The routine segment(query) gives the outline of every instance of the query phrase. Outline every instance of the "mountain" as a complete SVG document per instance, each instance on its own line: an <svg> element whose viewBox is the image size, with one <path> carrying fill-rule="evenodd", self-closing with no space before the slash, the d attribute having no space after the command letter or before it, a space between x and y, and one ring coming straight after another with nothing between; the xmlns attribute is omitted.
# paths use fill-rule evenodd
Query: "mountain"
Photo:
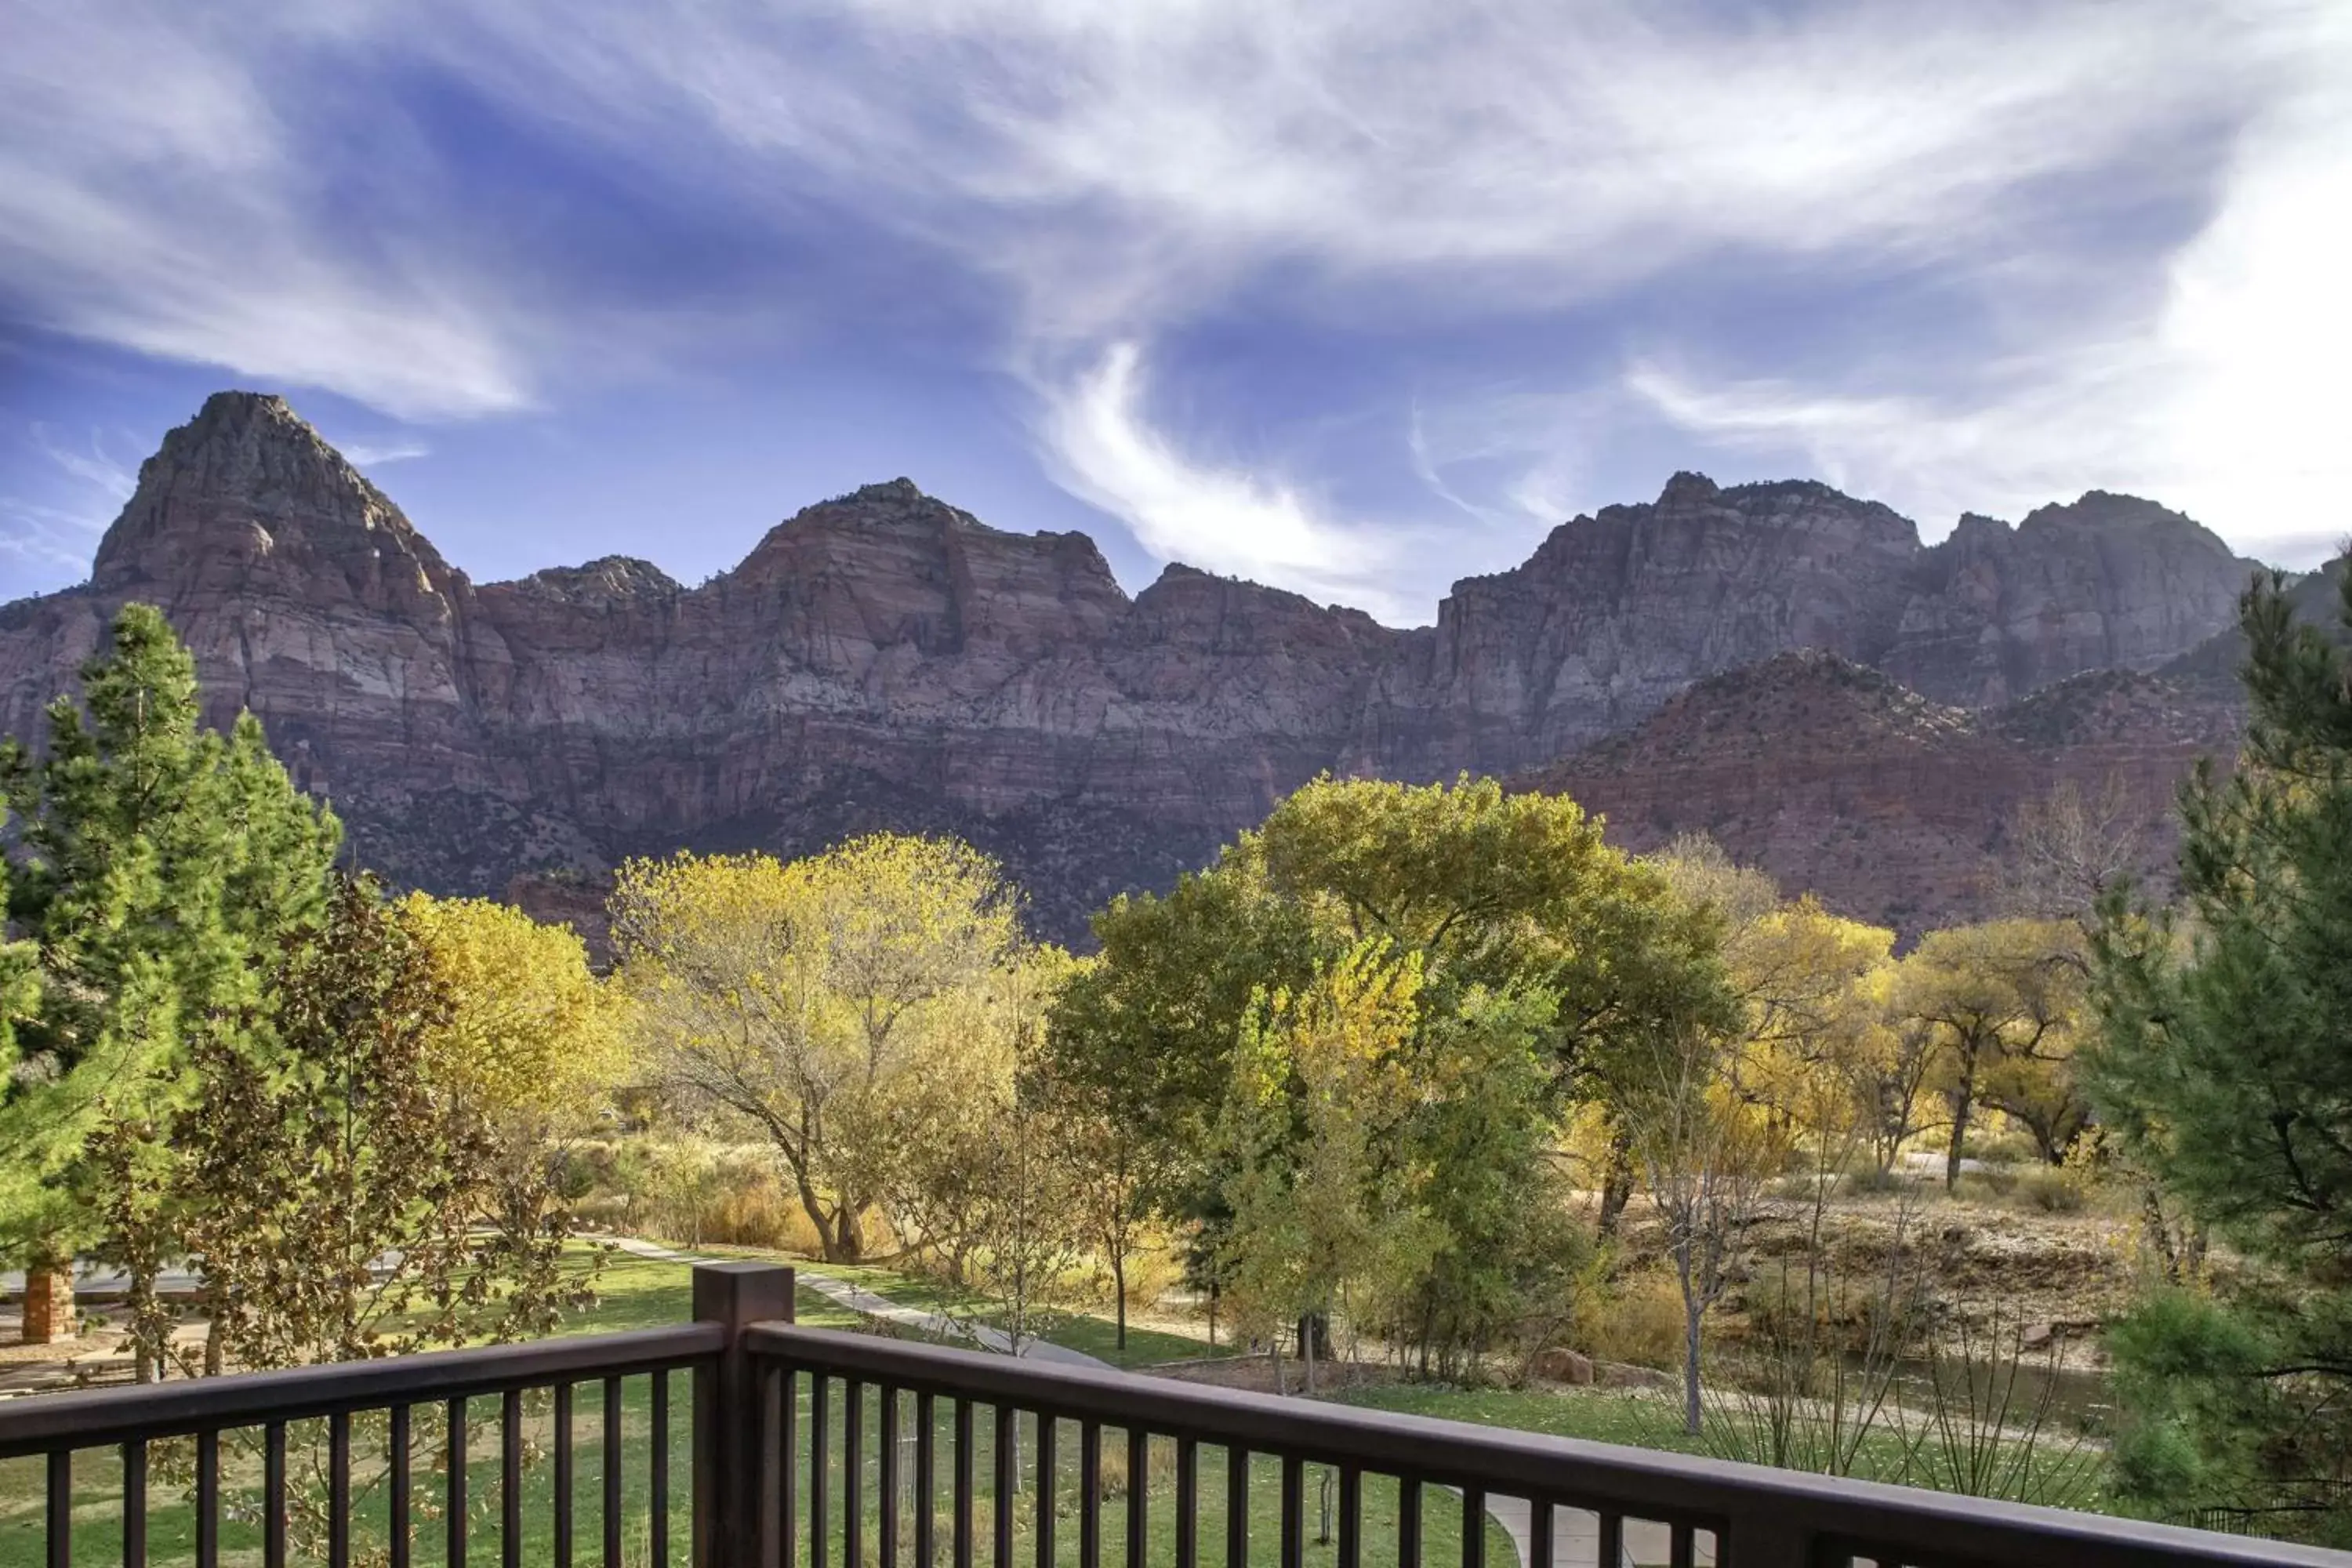
<svg viewBox="0 0 2352 1568"><path fill-rule="evenodd" d="M2169 809L2174 787L2200 755L2230 756L2242 720L2236 704L2137 670L2110 669L2071 677L2012 703L1971 710L1937 702L1833 653L1803 649L1695 684L1636 728L1511 781L1517 788L1565 792L1605 817L1611 840L1636 852L1659 847L1684 832L1704 832L1790 890L1811 890L1832 908L1915 936L1934 926L1990 917L2007 907L2020 817L2068 782L2094 801L2116 788L2143 829L2137 874L2150 884L2168 879L2178 840Z"/></svg>
<svg viewBox="0 0 2352 1568"><path fill-rule="evenodd" d="M480 585L446 563L396 507L277 397L223 392L163 441L79 588L0 607L0 729L26 734L126 598L160 604L194 650L215 719L250 706L306 786L333 796L362 858L403 882L573 904L622 857L689 847L800 852L873 826L958 831L1006 859L1045 930L1068 937L1116 890L1165 884L1319 770L1421 779L1533 769L1644 721L1695 681L1807 647L1890 670L1938 703L1995 705L2095 668L2151 668L2222 632L2252 568L2207 531L2149 502L2096 493L2009 526L1979 518L1932 548L1893 511L1810 481L1727 487L1678 473L1654 503L1612 507L1559 526L1518 569L1455 583L1433 627L1390 629L1357 612L1175 564L1130 598L1086 535L1003 531L897 479L807 508L772 530L732 571L688 589L647 563L618 556Z"/></svg>

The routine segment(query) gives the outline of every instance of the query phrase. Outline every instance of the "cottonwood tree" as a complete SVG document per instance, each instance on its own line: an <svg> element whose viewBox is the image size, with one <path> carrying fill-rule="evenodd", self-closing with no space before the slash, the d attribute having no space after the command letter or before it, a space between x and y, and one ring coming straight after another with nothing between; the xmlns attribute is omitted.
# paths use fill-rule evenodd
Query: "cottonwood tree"
<svg viewBox="0 0 2352 1568"><path fill-rule="evenodd" d="M1811 896L1785 901L1765 873L1736 865L1711 839L1685 835L1652 858L1677 896L1713 915L1720 925L1722 967L1735 1004L1730 1030L1721 1040L1727 1089L1811 1141L1820 1179L1843 1170L1854 1148L1867 1142L1878 1115L1889 1044L1884 1020L1884 1000L1895 932L1830 914Z"/></svg>
<svg viewBox="0 0 2352 1568"><path fill-rule="evenodd" d="M1402 1131L1450 1241L1433 1251L1410 1321L1395 1327L1423 1352L1463 1363L1532 1313L1536 1297L1562 1288L1564 1232L1532 1221L1528 1194L1553 1191L1558 1121L1568 1100L1601 1092L1611 1059L1654 1033L1728 1010L1708 921L1670 896L1662 878L1604 844L1599 826L1564 796L1506 794L1491 780L1463 779L1449 786L1320 779L1303 787L1169 897L1122 900L1095 921L1103 952L1056 1005L1052 1043L1073 1078L1139 1084L1139 1123L1187 1176L1171 1183L1165 1215L1197 1226L1200 1256L1219 1257L1227 1176L1208 1131L1223 1104L1252 998L1306 989L1319 971L1366 939L1383 938L1421 963L1425 1002L1413 1050L1445 1086ZM1433 1069L1477 1060L1482 1070Z"/></svg>
<svg viewBox="0 0 2352 1568"><path fill-rule="evenodd" d="M436 986L448 1001L448 1016L425 1039L425 1069L431 1081L480 1112L498 1137L508 1226L526 1228L536 1221L534 1208L555 1195L550 1174L566 1148L595 1127L630 1066L625 997L590 971L584 943L570 927L542 923L513 906L478 899L437 899L418 891L400 900L399 917L420 946Z"/></svg>
<svg viewBox="0 0 2352 1568"><path fill-rule="evenodd" d="M2032 918L2075 921L2087 932L2102 898L2110 890L2128 885L2143 870L2154 836L2159 809L2118 773L2110 773L2093 789L2074 779L2061 780L2044 798L2024 805L2013 828L2011 853L2004 864L2011 900L2021 912Z"/></svg>
<svg viewBox="0 0 2352 1568"><path fill-rule="evenodd" d="M863 1215L890 1190L897 1163L943 1074L985 1041L988 993L1027 959L1011 894L994 863L961 843L879 834L789 866L764 856L675 858L625 866L611 903L622 983L637 1007L657 1072L674 1090L741 1118L767 1138L821 1237L827 1260L856 1261L866 1253Z"/></svg>
<svg viewBox="0 0 2352 1568"><path fill-rule="evenodd" d="M1902 1019L1927 1029L1937 1050L1949 1114L1945 1180L1948 1190L1956 1187L1969 1125L1981 1091L1980 1077L2007 1059L2055 1063L2063 1060L2084 997L2075 930L2066 922L2006 920L1932 931L1901 962L1896 1006Z"/></svg>
<svg viewBox="0 0 2352 1568"><path fill-rule="evenodd" d="M593 1297L594 1268L569 1266L570 1216L551 1193L523 1206L529 1222L518 1224L500 1131L488 1110L442 1077L433 1044L456 1014L418 930L368 881L340 878L318 922L285 935L261 998L236 1027L201 1031L191 1046L205 1090L175 1122L182 1155L169 1201L189 1258L211 1286L211 1328L203 1361L182 1359L187 1373L282 1368L542 1337ZM289 1491L292 1543L299 1555L322 1555L331 1538L326 1460L312 1445L293 1455L309 1474ZM354 1448L357 1495L384 1484L389 1472L388 1431L370 1427ZM436 1422L425 1419L414 1430L412 1458L428 1464ZM258 1462L259 1434L236 1437Z"/></svg>
<svg viewBox="0 0 2352 1568"><path fill-rule="evenodd" d="M1003 971L988 994L992 1030L1005 1042L1013 1071L974 1089L989 1137L977 1152L970 1276L1017 1356L1044 1334L1077 1293L1093 1237L1084 1148L1066 1123L1064 1104L1049 1087L1045 1043L1046 1015L1072 967L1066 954L1048 948Z"/></svg>
<svg viewBox="0 0 2352 1568"><path fill-rule="evenodd" d="M1425 1273L1441 1228L1419 1205L1409 1171L1393 1156L1419 1092L1410 1071L1423 974L1417 955L1395 956L1386 941L1373 938L1328 966L1301 994L1284 991L1262 997L1244 1024L1219 1135L1234 1156L1225 1191L1233 1211L1223 1275L1239 1329L1267 1339L1282 1388L1281 1334L1289 1323L1331 1321L1351 1288L1361 1298L1392 1297ZM1307 1393L1316 1393L1314 1331L1301 1335Z"/></svg>
<svg viewBox="0 0 2352 1568"><path fill-rule="evenodd" d="M1100 1092L1046 1079L1041 1090L1051 1098L1062 1135L1067 1140L1079 1178L1076 1197L1085 1231L1108 1270L1114 1303L1116 1348L1127 1349L1130 1262L1145 1246L1153 1219L1152 1194L1168 1182L1164 1151L1123 1115L1118 1100Z"/></svg>
<svg viewBox="0 0 2352 1568"><path fill-rule="evenodd" d="M176 1200L189 1255L214 1286L212 1352L246 1368L282 1367L545 1335L584 1283L562 1265L570 1226L553 1200L541 1201L529 1226L504 1225L507 1176L495 1112L445 1078L434 1044L457 1014L420 931L367 879L339 877L320 921L285 936L265 994L236 1029L204 1032L194 1046L206 1090L177 1126L186 1156Z"/></svg>

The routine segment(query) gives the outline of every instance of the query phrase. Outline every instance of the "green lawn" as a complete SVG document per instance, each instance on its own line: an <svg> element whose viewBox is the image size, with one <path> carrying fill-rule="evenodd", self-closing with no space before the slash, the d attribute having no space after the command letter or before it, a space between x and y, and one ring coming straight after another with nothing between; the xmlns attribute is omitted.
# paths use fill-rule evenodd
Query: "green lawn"
<svg viewBox="0 0 2352 1568"><path fill-rule="evenodd" d="M1702 1453L1701 1444L1682 1431L1679 1405L1654 1395L1609 1390L1538 1391L1458 1388L1424 1384L1389 1384L1350 1391L1341 1397L1347 1403L1385 1410L1644 1448Z"/></svg>
<svg viewBox="0 0 2352 1568"><path fill-rule="evenodd" d="M1706 1442L1684 1432L1678 1398L1595 1389L1545 1390L1469 1389L1404 1384L1351 1391L1345 1400L1370 1407L1649 1449L1706 1454L1712 1451ZM2101 1455L2077 1446L2068 1434L2053 1432L2042 1438L2031 1458L2031 1472L2041 1490L2032 1500L2098 1510L2105 1504ZM1939 1461L1943 1451L1932 1438L1911 1451L1889 1422L1864 1437L1866 1472L1874 1478L1922 1487L1957 1490Z"/></svg>
<svg viewBox="0 0 2352 1568"><path fill-rule="evenodd" d="M740 1247L704 1248L713 1256L742 1257L775 1261L849 1282L897 1303L993 1326L1002 1326L1002 1315L982 1298L926 1277L904 1274L881 1267L808 1262L783 1254ZM1202 1338L1130 1326L1125 1348L1118 1346L1115 1320L1099 1314L1071 1314L1054 1318L1044 1337L1051 1342L1087 1353L1119 1367L1138 1367L1220 1353Z"/></svg>

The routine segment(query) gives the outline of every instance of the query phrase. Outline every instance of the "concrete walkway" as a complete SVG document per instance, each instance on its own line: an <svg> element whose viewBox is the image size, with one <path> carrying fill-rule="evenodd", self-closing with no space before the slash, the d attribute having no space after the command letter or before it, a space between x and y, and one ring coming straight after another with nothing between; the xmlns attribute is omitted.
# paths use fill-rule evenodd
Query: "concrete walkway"
<svg viewBox="0 0 2352 1568"><path fill-rule="evenodd" d="M1556 1507L1553 1513L1553 1563L1560 1568L1600 1568L1599 1516L1584 1510ZM1628 1519L1622 1531L1622 1559L1612 1568L1668 1563L1671 1560L1671 1532L1664 1524ZM1489 1497L1486 1505L1487 1515L1510 1536L1520 1564L1528 1563L1532 1534L1530 1505L1522 1499ZM1695 1561L1702 1568L1711 1568L1716 1557L1704 1537L1697 1543Z"/></svg>
<svg viewBox="0 0 2352 1568"><path fill-rule="evenodd" d="M995 1353L1013 1353L1011 1336L994 1327L898 1302L848 1281L794 1265L796 1281L846 1310L943 1339L964 1339ZM1110 1363L1078 1351L1033 1339L1017 1352L1021 1358L1057 1364L1109 1370ZM719 1261L714 1258L684 1252L634 1238L614 1238L613 1246L631 1255L656 1260L679 1262Z"/></svg>

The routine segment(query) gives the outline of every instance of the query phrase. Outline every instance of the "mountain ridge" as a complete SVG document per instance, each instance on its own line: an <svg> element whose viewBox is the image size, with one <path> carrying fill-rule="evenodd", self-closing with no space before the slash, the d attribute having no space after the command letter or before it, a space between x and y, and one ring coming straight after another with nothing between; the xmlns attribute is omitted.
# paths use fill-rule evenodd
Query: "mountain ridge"
<svg viewBox="0 0 2352 1568"><path fill-rule="evenodd" d="M1175 563L1130 596L1087 534L996 528L898 478L805 507L768 530L735 566L689 588L649 563L618 555L478 585L279 398L225 392L165 437L103 542L89 584L0 608L0 728L25 734L127 596L159 602L194 649L215 718L251 706L306 785L335 795L362 853L397 879L445 891L498 892L532 875L602 876L619 857L686 846L803 850L863 826L908 826L961 832L1005 857L1047 931L1067 937L1113 891L1164 884L1317 772L1425 779L1528 772L1640 724L1694 682L1809 647L1879 668L1943 705L1996 707L2092 668L2146 668L2183 656L2226 626L2252 567L2203 528L2151 502L2093 492L2011 526L1980 519L1933 546L1893 510L1805 479L1727 487L1678 472L1654 502L1614 505L1556 526L1517 568L1455 582L1433 625L1411 628Z"/></svg>

